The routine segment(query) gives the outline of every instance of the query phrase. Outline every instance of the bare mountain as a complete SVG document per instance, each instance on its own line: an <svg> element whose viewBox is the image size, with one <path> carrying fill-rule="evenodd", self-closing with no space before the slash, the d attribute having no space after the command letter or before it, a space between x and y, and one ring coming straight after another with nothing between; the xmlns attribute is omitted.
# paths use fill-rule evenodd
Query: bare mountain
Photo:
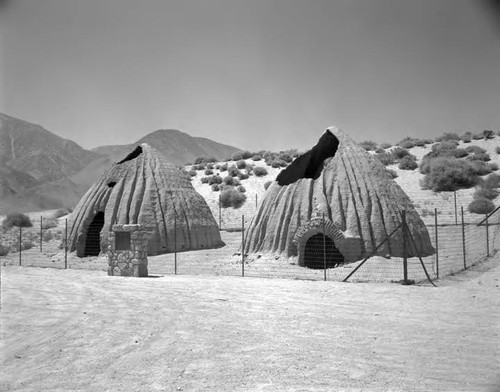
<svg viewBox="0 0 500 392"><path fill-rule="evenodd" d="M198 137L193 137L186 133L177 130L169 129L158 130L145 136L134 143L127 145L104 146L95 148L92 151L111 158L111 160L116 161L120 160L138 145L142 143L146 143L153 146L165 156L169 162L175 165L183 165L194 162L197 157L213 157L220 161L230 157L235 153L241 151L240 149L227 145L215 142L209 139Z"/></svg>
<svg viewBox="0 0 500 392"><path fill-rule="evenodd" d="M64 178L77 172L98 156L96 153L84 149L74 142L60 137L37 125L2 114L0 114L0 162L4 169L28 175L38 182L43 183Z"/></svg>
<svg viewBox="0 0 500 392"><path fill-rule="evenodd" d="M150 133L133 144L98 147L90 151L69 140L60 137L37 125L0 113L0 215L13 211L31 211L74 206L92 183L115 162L122 159L139 144L148 143L165 155L168 161L176 165L182 165L192 162L199 156L214 157L220 161L241 150L236 148L218 143L208 139L193 137L177 130L160 130Z"/></svg>
<svg viewBox="0 0 500 392"><path fill-rule="evenodd" d="M0 214L13 209L25 210L41 208L55 208L72 205L75 201L75 197L85 190L85 186L71 182L69 177L79 172L94 160L101 158L98 154L84 149L74 142L60 137L48 131L42 127L4 114L0 114Z"/></svg>

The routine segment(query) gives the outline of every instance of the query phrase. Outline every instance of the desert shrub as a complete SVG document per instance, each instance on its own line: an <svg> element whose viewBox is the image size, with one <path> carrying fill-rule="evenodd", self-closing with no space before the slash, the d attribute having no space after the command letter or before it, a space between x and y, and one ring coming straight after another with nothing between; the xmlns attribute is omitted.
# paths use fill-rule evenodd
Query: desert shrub
<svg viewBox="0 0 500 392"><path fill-rule="evenodd" d="M461 136L461 139L463 143L470 143L472 139L472 134L470 132L466 132L465 134Z"/></svg>
<svg viewBox="0 0 500 392"><path fill-rule="evenodd" d="M468 209L471 213L480 214L487 214L491 212L495 209L495 207L494 203L490 200L483 198L479 198L474 200L469 204Z"/></svg>
<svg viewBox="0 0 500 392"><path fill-rule="evenodd" d="M236 153L232 155L231 159L234 161L238 161L243 159L243 157L242 153Z"/></svg>
<svg viewBox="0 0 500 392"><path fill-rule="evenodd" d="M243 159L247 159L251 158L254 154L251 152L246 150L241 153Z"/></svg>
<svg viewBox="0 0 500 392"><path fill-rule="evenodd" d="M466 159L473 161L478 161L487 162L491 160L491 158L488 153L476 153L471 155Z"/></svg>
<svg viewBox="0 0 500 392"><path fill-rule="evenodd" d="M228 169L228 175L235 177L236 177L241 173L238 168L234 165L231 165Z"/></svg>
<svg viewBox="0 0 500 392"><path fill-rule="evenodd" d="M495 137L493 136L495 136L493 131L491 130L483 130L483 135L485 139L491 139Z"/></svg>
<svg viewBox="0 0 500 392"><path fill-rule="evenodd" d="M382 147L380 148L387 149L392 147L392 144L390 143L385 143L387 142L383 143L379 146Z"/></svg>
<svg viewBox="0 0 500 392"><path fill-rule="evenodd" d="M442 135L437 137L435 140L437 142L447 141L454 140L458 141L460 139L459 135L453 132L447 132Z"/></svg>
<svg viewBox="0 0 500 392"><path fill-rule="evenodd" d="M19 227L31 227L33 226L29 216L26 215L21 213L16 212L7 215L2 224L4 228L8 229L14 226Z"/></svg>
<svg viewBox="0 0 500 392"><path fill-rule="evenodd" d="M262 157L259 155L255 155L250 158L254 161L258 161L262 160Z"/></svg>
<svg viewBox="0 0 500 392"><path fill-rule="evenodd" d="M221 184L223 180L221 179L223 178L218 175L213 175L215 176L211 176L208 183L209 185L220 184Z"/></svg>
<svg viewBox="0 0 500 392"><path fill-rule="evenodd" d="M465 149L459 148L455 148L457 149L451 150L449 152L449 156L451 156L457 158L461 158L465 157L469 155Z"/></svg>
<svg viewBox="0 0 500 392"><path fill-rule="evenodd" d="M500 176L496 174L490 174L484 181L483 187L490 189L495 189L500 187Z"/></svg>
<svg viewBox="0 0 500 392"><path fill-rule="evenodd" d="M377 147L377 143L373 142L374 141L365 140L360 143L360 146L364 148L365 150L370 151L375 150Z"/></svg>
<svg viewBox="0 0 500 392"><path fill-rule="evenodd" d="M475 140L480 140L484 138L484 134L482 132L480 133L476 133L472 135L472 138Z"/></svg>
<svg viewBox="0 0 500 392"><path fill-rule="evenodd" d="M434 144L431 151L423 157L420 164L419 169L422 174L427 174L430 172L430 168L431 162L435 159L440 157L445 158L460 158L464 157L468 155L467 149L456 148L457 143L454 141L447 141Z"/></svg>
<svg viewBox="0 0 500 392"><path fill-rule="evenodd" d="M430 154L426 154L422 159L420 163L419 168L420 173L424 174L428 174L430 171L430 166L431 162L433 159L434 158L428 155Z"/></svg>
<svg viewBox="0 0 500 392"><path fill-rule="evenodd" d="M477 184L478 180L478 174L476 168L470 163L466 161L453 158L438 157L434 159L430 160L428 172L423 179L421 184L424 189L430 189L436 192L445 191L452 191L464 188L469 188Z"/></svg>
<svg viewBox="0 0 500 392"><path fill-rule="evenodd" d="M242 193L245 193L246 191L245 187L241 185L237 187L237 190Z"/></svg>
<svg viewBox="0 0 500 392"><path fill-rule="evenodd" d="M219 184L212 184L211 187L212 191L217 192L221 189L220 188Z"/></svg>
<svg viewBox="0 0 500 392"><path fill-rule="evenodd" d="M204 184L208 184L210 179L210 177L202 177L201 179L201 183Z"/></svg>
<svg viewBox="0 0 500 392"><path fill-rule="evenodd" d="M386 171L390 178L394 179L398 177L398 175L396 171L391 169L386 169Z"/></svg>
<svg viewBox="0 0 500 392"><path fill-rule="evenodd" d="M248 173L244 173L242 172L236 177L240 180L245 180L249 178L249 174Z"/></svg>
<svg viewBox="0 0 500 392"><path fill-rule="evenodd" d="M397 144L398 146L406 149L414 147L416 145L415 143L415 139L414 139L410 137L405 137L405 138L398 142Z"/></svg>
<svg viewBox="0 0 500 392"><path fill-rule="evenodd" d="M487 199L492 200L499 196L499 191L495 189L480 187L474 192L473 197L475 199Z"/></svg>
<svg viewBox="0 0 500 392"><path fill-rule="evenodd" d="M238 169L242 169L246 168L247 164L245 160L239 160L236 164L236 165Z"/></svg>
<svg viewBox="0 0 500 392"><path fill-rule="evenodd" d="M189 176L193 177L197 175L197 174L196 170L191 170L188 172Z"/></svg>
<svg viewBox="0 0 500 392"><path fill-rule="evenodd" d="M225 189L221 192L220 197L220 203L222 208L227 208L232 207L236 209L240 208L246 201L246 197L243 193L239 192L233 188L228 188L230 189Z"/></svg>
<svg viewBox="0 0 500 392"><path fill-rule="evenodd" d="M386 166L389 165L394 164L395 160L394 156L392 153L386 152L382 152L384 153L376 154L375 156L382 164Z"/></svg>
<svg viewBox="0 0 500 392"><path fill-rule="evenodd" d="M54 219L47 219L47 218L42 220L42 229L47 229L54 228L58 226L57 221Z"/></svg>
<svg viewBox="0 0 500 392"><path fill-rule="evenodd" d="M267 190L271 184L272 182L273 181L268 181L264 183L264 189Z"/></svg>
<svg viewBox="0 0 500 392"><path fill-rule="evenodd" d="M432 151L439 155L442 155L447 153L447 151L451 151L456 149L458 145L458 142L451 140L453 141L447 141L439 142L433 145L431 149L431 151Z"/></svg>
<svg viewBox="0 0 500 392"><path fill-rule="evenodd" d="M227 171L228 167L227 163L225 163L219 166L221 167L219 168L221 172Z"/></svg>
<svg viewBox="0 0 500 392"><path fill-rule="evenodd" d="M45 231L42 238L44 242L47 242L52 240L53 239L53 235L51 231Z"/></svg>
<svg viewBox="0 0 500 392"><path fill-rule="evenodd" d="M497 171L499 168L498 164L490 162L490 163L487 164L488 169L492 172L495 171Z"/></svg>
<svg viewBox="0 0 500 392"><path fill-rule="evenodd" d="M264 152L262 156L267 165L269 165L270 166L273 161L278 157L278 154L273 152L267 151L265 152Z"/></svg>
<svg viewBox="0 0 500 392"><path fill-rule="evenodd" d="M280 159L275 159L275 160L271 162L271 167L276 168L282 167L286 167L287 165L288 164L284 161Z"/></svg>
<svg viewBox="0 0 500 392"><path fill-rule="evenodd" d="M234 185L234 177L230 176L227 176L223 178L223 183L226 185Z"/></svg>
<svg viewBox="0 0 500 392"><path fill-rule="evenodd" d="M290 154L283 152L279 154L279 159L287 163L291 163L293 160L293 158Z"/></svg>
<svg viewBox="0 0 500 392"><path fill-rule="evenodd" d="M482 161L465 161L470 163L473 169L478 176L483 176L491 173L491 169L490 169L489 165Z"/></svg>
<svg viewBox="0 0 500 392"><path fill-rule="evenodd" d="M399 147L397 147L391 151L391 153L395 159L399 161L400 160L404 157L410 155L410 152L406 149Z"/></svg>
<svg viewBox="0 0 500 392"><path fill-rule="evenodd" d="M213 175L214 171L213 173L213 170L207 168L204 172L204 174L208 176L209 175Z"/></svg>
<svg viewBox="0 0 500 392"><path fill-rule="evenodd" d="M237 186L241 184L240 180L236 177L233 177L233 186Z"/></svg>
<svg viewBox="0 0 500 392"><path fill-rule="evenodd" d="M0 257L7 256L10 251L10 247L2 244L0 244Z"/></svg>
<svg viewBox="0 0 500 392"><path fill-rule="evenodd" d="M214 164L212 163L207 163L206 168L212 170L214 169Z"/></svg>
<svg viewBox="0 0 500 392"><path fill-rule="evenodd" d="M285 159L280 156L285 155L287 155L291 157L290 163L294 158L295 158L302 154L300 153L299 153L297 149L287 149L289 150L284 150L279 152L280 159Z"/></svg>
<svg viewBox="0 0 500 392"><path fill-rule="evenodd" d="M211 162L215 162L216 160L215 158L201 157L197 157L194 162L195 165Z"/></svg>
<svg viewBox="0 0 500 392"><path fill-rule="evenodd" d="M196 166L196 170L201 171L201 170L205 170L206 166L207 165L202 163L197 165Z"/></svg>
<svg viewBox="0 0 500 392"><path fill-rule="evenodd" d="M258 177L266 176L268 173L267 169L261 166L257 166L253 169L253 173Z"/></svg>
<svg viewBox="0 0 500 392"><path fill-rule="evenodd" d="M465 151L471 154L477 154L486 153L486 150L478 146L472 145L465 148Z"/></svg>
<svg viewBox="0 0 500 392"><path fill-rule="evenodd" d="M418 165L416 161L416 157L412 155L409 155L402 158L398 166L399 169L406 170L412 170L417 169Z"/></svg>
<svg viewBox="0 0 500 392"><path fill-rule="evenodd" d="M219 164L215 165L215 169L218 170L222 169L221 168L221 166L222 165Z"/></svg>

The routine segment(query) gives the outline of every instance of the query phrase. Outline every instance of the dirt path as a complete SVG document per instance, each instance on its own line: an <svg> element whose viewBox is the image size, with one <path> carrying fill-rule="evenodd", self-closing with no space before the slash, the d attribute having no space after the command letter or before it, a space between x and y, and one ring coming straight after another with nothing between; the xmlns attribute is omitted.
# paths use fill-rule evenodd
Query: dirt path
<svg viewBox="0 0 500 392"><path fill-rule="evenodd" d="M141 279L108 277L101 271L41 269L42 268L2 267L2 370L0 389L6 391L307 391L343 390L358 391L494 391L500 389L500 315L500 259L496 258L464 276L440 282L439 288L390 284L360 284L204 276L167 276Z"/></svg>

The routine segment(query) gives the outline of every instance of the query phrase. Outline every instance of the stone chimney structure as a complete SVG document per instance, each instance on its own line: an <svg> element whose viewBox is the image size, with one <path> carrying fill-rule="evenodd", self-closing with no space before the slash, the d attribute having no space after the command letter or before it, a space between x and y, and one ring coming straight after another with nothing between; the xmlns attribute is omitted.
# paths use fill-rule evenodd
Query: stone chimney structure
<svg viewBox="0 0 500 392"><path fill-rule="evenodd" d="M147 234L139 224L126 224L122 225L113 225L113 231L109 233L108 240L108 257L109 261L108 276L122 276L145 277L149 276L147 267L148 263L147 257L148 243Z"/></svg>

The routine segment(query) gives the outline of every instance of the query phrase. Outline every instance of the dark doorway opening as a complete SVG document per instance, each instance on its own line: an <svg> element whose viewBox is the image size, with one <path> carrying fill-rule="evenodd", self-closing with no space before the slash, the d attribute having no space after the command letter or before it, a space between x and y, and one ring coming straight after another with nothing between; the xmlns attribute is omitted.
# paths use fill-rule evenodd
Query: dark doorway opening
<svg viewBox="0 0 500 392"><path fill-rule="evenodd" d="M328 236L323 235L321 232L307 239L304 252L304 266L313 269L323 269L325 265L325 254L326 256L326 268L333 268L343 263L344 261L344 257L336 247L332 239Z"/></svg>
<svg viewBox="0 0 500 392"><path fill-rule="evenodd" d="M100 233L102 228L104 224L104 212L100 211L95 216L88 228L87 233L85 246L84 257L91 256L98 256L101 250L100 247Z"/></svg>

